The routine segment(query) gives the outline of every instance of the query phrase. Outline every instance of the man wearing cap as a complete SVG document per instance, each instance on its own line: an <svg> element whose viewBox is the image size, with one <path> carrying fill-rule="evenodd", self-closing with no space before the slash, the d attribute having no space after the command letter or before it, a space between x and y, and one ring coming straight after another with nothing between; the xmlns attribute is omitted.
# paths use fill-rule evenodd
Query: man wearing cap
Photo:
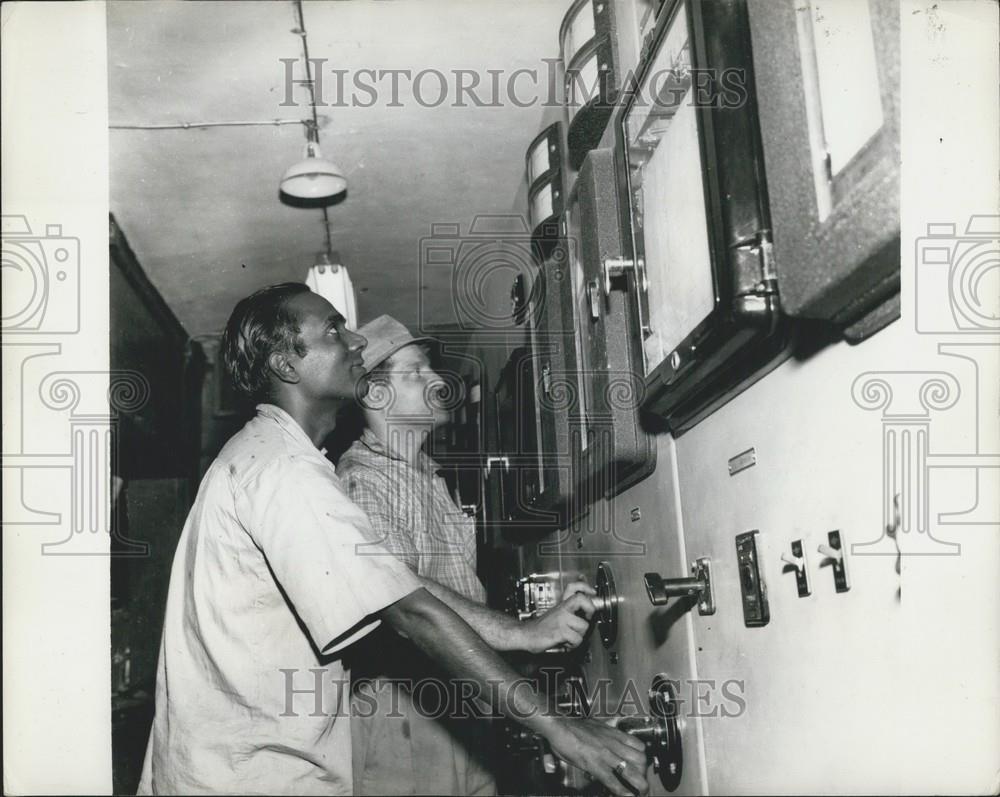
<svg viewBox="0 0 1000 797"><path fill-rule="evenodd" d="M428 337L414 337L405 326L386 314L358 330L369 342L362 356L370 390L360 402L367 428L341 458L337 469L353 500L365 510L381 544L411 569L427 590L451 607L495 649L540 652L556 646L577 647L586 633L595 608L588 595L595 591L583 582L568 585L562 603L543 616L524 623L485 606L486 593L477 576L475 523L456 506L434 462L421 450L431 432L450 418L441 398L448 386L432 368L427 348L435 342ZM454 717L460 707L441 703L450 690L421 688L420 678L442 680L439 670L407 641L388 631L371 636L355 648L352 663L358 705L353 724L355 787L357 794L494 794L496 786L490 770L488 725L482 720Z"/></svg>
<svg viewBox="0 0 1000 797"><path fill-rule="evenodd" d="M546 737L558 754L593 773L618 794L628 794L623 778L644 791L646 762L641 743L598 722L551 717L540 697L516 686L517 676L457 614L423 588L417 577L376 541L365 515L352 503L318 444L332 432L340 408L364 391L363 337L349 330L341 313L301 283L285 283L260 290L236 305L223 337L224 359L239 391L259 401L256 416L228 442L206 473L180 538L173 565L156 680L156 704L139 794L352 794L352 737L346 697L344 653L383 622L408 638L453 677L463 678L489 698L493 707Z"/></svg>

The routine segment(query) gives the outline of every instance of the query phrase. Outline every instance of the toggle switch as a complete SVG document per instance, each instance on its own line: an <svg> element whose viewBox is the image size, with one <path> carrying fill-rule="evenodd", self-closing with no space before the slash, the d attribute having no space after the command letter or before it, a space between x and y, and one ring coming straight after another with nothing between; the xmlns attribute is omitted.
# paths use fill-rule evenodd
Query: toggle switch
<svg viewBox="0 0 1000 797"><path fill-rule="evenodd" d="M831 562L831 568L833 573L836 592L840 593L848 591L850 588L847 571L847 561L842 539L839 530L828 532L828 544L820 544L817 549L825 561Z"/></svg>
<svg viewBox="0 0 1000 797"><path fill-rule="evenodd" d="M842 562L843 555L841 551L833 548L825 544L818 545L818 550L825 558L833 559L838 562Z"/></svg>
<svg viewBox="0 0 1000 797"><path fill-rule="evenodd" d="M791 553L785 552L781 554L781 560L794 569L796 576L796 581L799 597L805 597L811 595L811 589L809 581L808 566L803 546L801 540L795 540L791 542Z"/></svg>

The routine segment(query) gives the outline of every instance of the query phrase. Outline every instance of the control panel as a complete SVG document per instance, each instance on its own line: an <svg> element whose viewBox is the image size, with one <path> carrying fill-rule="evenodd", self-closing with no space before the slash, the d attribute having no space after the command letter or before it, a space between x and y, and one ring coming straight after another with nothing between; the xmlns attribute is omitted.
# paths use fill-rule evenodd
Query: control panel
<svg viewBox="0 0 1000 797"><path fill-rule="evenodd" d="M522 621L536 617L554 606L558 603L558 573L547 573L543 574L530 574L517 580L511 600L511 613Z"/></svg>
<svg viewBox="0 0 1000 797"><path fill-rule="evenodd" d="M645 743L648 764L668 793L677 790L683 775L683 750L676 688L672 679L662 672L653 679L648 691L649 715L632 715L613 720L617 728ZM529 761L529 774L537 790L546 793L591 793L595 784L591 775L557 757L544 738L518 725L507 724L505 734L505 745L509 753ZM580 718L592 716L587 700L587 685L582 671L568 672L556 680L555 694L551 696L557 712L563 716Z"/></svg>

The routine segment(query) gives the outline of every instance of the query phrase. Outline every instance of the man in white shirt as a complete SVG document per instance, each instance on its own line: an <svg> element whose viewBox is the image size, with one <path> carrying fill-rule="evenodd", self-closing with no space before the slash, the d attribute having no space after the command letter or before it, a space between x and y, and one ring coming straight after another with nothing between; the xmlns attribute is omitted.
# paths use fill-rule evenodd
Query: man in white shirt
<svg viewBox="0 0 1000 797"><path fill-rule="evenodd" d="M411 640L451 676L470 680L500 711L546 737L557 755L590 773L617 795L646 791L643 743L602 723L552 716L540 696L516 687L517 676L460 617L426 591L410 570L378 545L363 512L344 494L333 468L318 447L334 427L338 410L364 389L363 338L347 329L343 317L325 300L296 282L261 290L236 305L222 341L226 364L240 392L262 401L254 418L227 443L204 477L175 554L157 674L155 713L139 793L352 794L348 678L338 654L383 621Z"/></svg>

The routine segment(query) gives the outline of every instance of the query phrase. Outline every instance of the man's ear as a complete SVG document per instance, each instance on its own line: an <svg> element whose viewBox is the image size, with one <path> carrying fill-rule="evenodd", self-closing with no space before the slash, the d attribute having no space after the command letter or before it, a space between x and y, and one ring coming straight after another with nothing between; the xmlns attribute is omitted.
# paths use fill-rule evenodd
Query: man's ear
<svg viewBox="0 0 1000 797"><path fill-rule="evenodd" d="M268 357L267 361L269 369L274 376L281 381L291 384L298 383L299 377L294 366L290 361L286 352L274 351Z"/></svg>

